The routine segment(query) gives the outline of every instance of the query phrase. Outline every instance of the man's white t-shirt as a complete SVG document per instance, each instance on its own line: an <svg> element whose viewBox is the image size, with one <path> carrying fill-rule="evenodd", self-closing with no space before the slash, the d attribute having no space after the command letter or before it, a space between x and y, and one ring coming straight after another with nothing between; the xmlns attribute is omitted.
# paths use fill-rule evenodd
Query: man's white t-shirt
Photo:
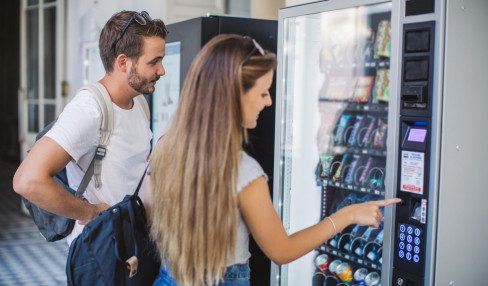
<svg viewBox="0 0 488 286"><path fill-rule="evenodd" d="M134 106L129 110L122 109L113 103L114 115L114 128L109 140L106 154L102 162L101 179L102 185L100 189L96 189L93 176L83 196L91 203L94 204L102 202L113 205L123 200L126 195L133 194L145 170L150 150L150 142L152 135L147 117L142 107L138 101L134 99ZM73 190L77 189L93 157L100 138L101 111L93 95L87 90L81 90L66 106L53 127L46 135L58 143L73 159L66 167L69 185ZM84 226L77 223L72 232L67 238L69 244L81 233Z"/></svg>

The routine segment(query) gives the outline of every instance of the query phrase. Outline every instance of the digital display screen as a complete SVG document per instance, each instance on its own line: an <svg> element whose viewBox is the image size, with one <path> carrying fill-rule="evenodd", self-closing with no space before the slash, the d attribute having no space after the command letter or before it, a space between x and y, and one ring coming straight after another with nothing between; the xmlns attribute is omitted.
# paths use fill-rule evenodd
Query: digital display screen
<svg viewBox="0 0 488 286"><path fill-rule="evenodd" d="M407 141L411 142L415 142L424 143L426 138L427 130L425 129L415 128L411 128L408 135Z"/></svg>

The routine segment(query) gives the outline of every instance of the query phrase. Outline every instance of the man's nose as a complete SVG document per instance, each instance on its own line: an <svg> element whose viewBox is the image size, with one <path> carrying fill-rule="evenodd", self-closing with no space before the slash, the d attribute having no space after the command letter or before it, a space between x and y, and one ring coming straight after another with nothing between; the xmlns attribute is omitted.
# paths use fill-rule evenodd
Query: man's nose
<svg viewBox="0 0 488 286"><path fill-rule="evenodd" d="M164 76L166 72L164 67L161 63L161 65L158 69L157 71L157 75L162 76Z"/></svg>

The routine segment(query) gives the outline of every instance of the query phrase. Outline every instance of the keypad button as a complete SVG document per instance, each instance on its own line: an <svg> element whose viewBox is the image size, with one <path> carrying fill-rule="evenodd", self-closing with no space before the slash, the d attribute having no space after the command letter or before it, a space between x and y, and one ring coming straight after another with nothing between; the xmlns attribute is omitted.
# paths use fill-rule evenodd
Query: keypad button
<svg viewBox="0 0 488 286"><path fill-rule="evenodd" d="M415 228L415 234L416 236L420 236L421 232L422 231L418 228Z"/></svg>
<svg viewBox="0 0 488 286"><path fill-rule="evenodd" d="M410 243L412 242L413 238L411 235L408 235L407 238L407 242Z"/></svg>
<svg viewBox="0 0 488 286"><path fill-rule="evenodd" d="M420 249L419 246L415 246L414 249L414 253L419 254L420 253Z"/></svg>
<svg viewBox="0 0 488 286"><path fill-rule="evenodd" d="M416 237L414 241L414 242L416 245L420 245L420 238L418 237Z"/></svg>
<svg viewBox="0 0 488 286"><path fill-rule="evenodd" d="M407 260L411 260L412 258L412 254L408 252L406 254L406 258Z"/></svg>
<svg viewBox="0 0 488 286"><path fill-rule="evenodd" d="M406 248L408 252L409 250L409 252L412 251L412 245L411 244L407 244Z"/></svg>
<svg viewBox="0 0 488 286"><path fill-rule="evenodd" d="M413 257L414 262L417 262L415 263L419 262L420 258L419 259L419 255L415 254Z"/></svg>
<svg viewBox="0 0 488 286"><path fill-rule="evenodd" d="M408 226L407 231L408 234L412 234L413 232L413 228L410 226Z"/></svg>
<svg viewBox="0 0 488 286"><path fill-rule="evenodd" d="M400 258L404 258L405 254L403 250L400 250L398 254Z"/></svg>
<svg viewBox="0 0 488 286"><path fill-rule="evenodd" d="M400 233L399 237L401 241L404 241L405 239L405 234L404 233Z"/></svg>
<svg viewBox="0 0 488 286"><path fill-rule="evenodd" d="M401 232L405 232L405 225L401 224L400 226L400 230Z"/></svg>
<svg viewBox="0 0 488 286"><path fill-rule="evenodd" d="M400 242L399 244L399 248L403 250L404 248L405 250L405 243L404 242Z"/></svg>

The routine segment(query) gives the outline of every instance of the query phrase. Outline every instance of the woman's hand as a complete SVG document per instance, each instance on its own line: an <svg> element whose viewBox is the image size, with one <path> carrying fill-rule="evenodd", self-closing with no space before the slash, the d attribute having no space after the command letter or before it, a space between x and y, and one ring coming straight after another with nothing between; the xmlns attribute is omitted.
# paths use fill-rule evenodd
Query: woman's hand
<svg viewBox="0 0 488 286"><path fill-rule="evenodd" d="M383 218L382 210L381 212L380 208L382 207L401 202L401 199L395 198L391 199L383 200L364 202L366 203L353 204L346 207L336 212L336 215L341 215L345 216L349 218L350 224L357 224L366 225L378 228Z"/></svg>

